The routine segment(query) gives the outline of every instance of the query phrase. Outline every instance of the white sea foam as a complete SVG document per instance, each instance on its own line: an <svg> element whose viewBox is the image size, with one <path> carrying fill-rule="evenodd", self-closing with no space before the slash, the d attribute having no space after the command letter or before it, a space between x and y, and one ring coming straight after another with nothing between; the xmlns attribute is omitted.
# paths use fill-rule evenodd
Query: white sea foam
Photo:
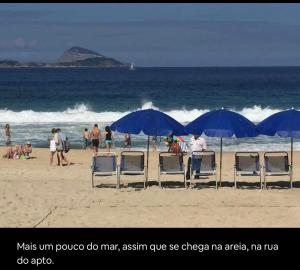
<svg viewBox="0 0 300 270"><path fill-rule="evenodd" d="M76 123L93 122L100 122L111 123L131 112L129 111L122 112L116 111L106 111L98 112L90 110L86 104L80 104L75 106L72 108L68 108L63 111L50 112L29 110L17 111L13 111L9 109L0 109L0 122L19 123L68 123L72 122ZM272 114L280 111L281 110L268 107L264 108L255 105L255 106L248 108L244 108L241 110L233 110L247 117L250 121L259 122ZM195 119L199 116L209 111L208 109L204 108L199 109L195 108L187 109L183 107L182 109L165 111L163 111L181 123L187 123ZM151 108L159 110L152 102L146 102L140 108L136 108L137 110Z"/></svg>

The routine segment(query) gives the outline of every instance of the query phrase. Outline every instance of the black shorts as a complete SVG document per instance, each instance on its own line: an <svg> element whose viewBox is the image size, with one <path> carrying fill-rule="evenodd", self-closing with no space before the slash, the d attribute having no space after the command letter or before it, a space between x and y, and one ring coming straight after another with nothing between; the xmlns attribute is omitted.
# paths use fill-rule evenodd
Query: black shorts
<svg viewBox="0 0 300 270"><path fill-rule="evenodd" d="M95 147L99 147L99 139L92 139L92 146Z"/></svg>

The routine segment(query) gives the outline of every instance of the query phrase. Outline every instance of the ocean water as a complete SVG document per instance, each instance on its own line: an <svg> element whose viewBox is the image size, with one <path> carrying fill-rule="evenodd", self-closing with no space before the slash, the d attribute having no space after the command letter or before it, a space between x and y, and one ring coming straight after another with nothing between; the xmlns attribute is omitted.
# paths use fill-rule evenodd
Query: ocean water
<svg viewBox="0 0 300 270"><path fill-rule="evenodd" d="M251 67L223 68L138 68L133 71L125 69L69 68L34 68L0 69L0 122L1 128L0 145L4 145L4 124L9 123L12 128L12 138L13 144L29 141L36 147L48 147L48 139L52 127L60 127L70 139L73 148L80 148L82 144L82 134L84 127L91 129L94 123L98 123L101 129L132 111L147 108L154 108L162 111L173 117L181 123L186 124L206 112L223 107L240 113L256 124L275 112L291 108L300 109L300 67ZM224 150L230 151L245 150L288 150L290 141L286 138L262 136L255 138L227 138L223 140ZM137 149L146 148L146 136L141 134L132 136L133 147ZM218 138L206 138L210 149L218 150L220 141ZM114 133L115 148L123 147L123 134ZM300 150L300 141L295 140L295 148ZM166 146L161 142L158 149L165 150Z"/></svg>

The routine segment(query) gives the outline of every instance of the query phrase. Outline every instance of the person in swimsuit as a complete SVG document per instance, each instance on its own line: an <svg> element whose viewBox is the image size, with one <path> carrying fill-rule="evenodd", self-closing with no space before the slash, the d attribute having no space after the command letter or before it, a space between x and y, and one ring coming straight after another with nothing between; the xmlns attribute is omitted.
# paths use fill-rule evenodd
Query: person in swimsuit
<svg viewBox="0 0 300 270"><path fill-rule="evenodd" d="M89 133L87 128L86 127L83 133L83 149L87 149L87 148L90 144L90 133Z"/></svg>
<svg viewBox="0 0 300 270"><path fill-rule="evenodd" d="M100 129L99 129L97 124L95 124L94 127L91 132L91 139L93 150L94 156L97 156L98 152L98 150L101 138L101 133Z"/></svg>
<svg viewBox="0 0 300 270"><path fill-rule="evenodd" d="M106 126L105 129L105 139L106 151L109 152L110 152L112 143L112 134L111 130L109 126Z"/></svg>

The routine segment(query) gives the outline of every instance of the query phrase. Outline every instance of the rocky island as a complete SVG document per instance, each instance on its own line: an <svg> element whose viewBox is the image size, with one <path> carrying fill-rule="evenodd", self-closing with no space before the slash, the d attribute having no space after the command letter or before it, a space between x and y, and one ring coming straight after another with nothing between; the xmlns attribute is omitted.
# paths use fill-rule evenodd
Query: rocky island
<svg viewBox="0 0 300 270"><path fill-rule="evenodd" d="M0 68L17 67L93 67L104 68L129 67L129 64L125 64L112 58L107 57L100 54L94 51L79 47L72 47L64 52L60 58L54 63L37 63L33 62L27 63L23 63L13 60L0 60Z"/></svg>

